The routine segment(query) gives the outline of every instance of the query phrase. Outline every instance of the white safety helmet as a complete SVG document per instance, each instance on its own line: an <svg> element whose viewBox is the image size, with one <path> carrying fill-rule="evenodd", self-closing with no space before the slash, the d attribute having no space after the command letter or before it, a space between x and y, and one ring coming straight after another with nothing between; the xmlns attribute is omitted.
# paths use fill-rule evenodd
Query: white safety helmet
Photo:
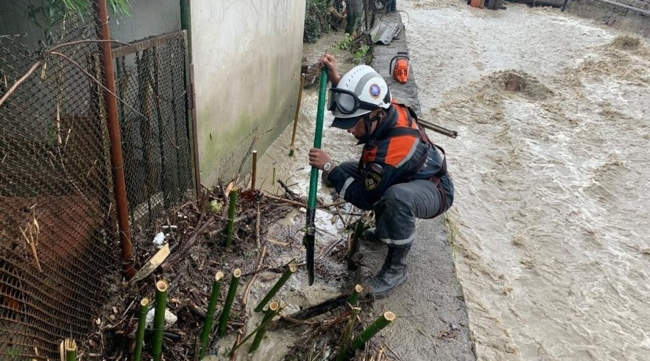
<svg viewBox="0 0 650 361"><path fill-rule="evenodd" d="M333 112L335 119L331 126L346 129L353 127L356 123L356 118L369 113L378 108L389 109L392 100L388 86L384 78L371 67L366 65L358 65L346 73L340 80L337 86L330 89L330 97L328 109Z"/></svg>

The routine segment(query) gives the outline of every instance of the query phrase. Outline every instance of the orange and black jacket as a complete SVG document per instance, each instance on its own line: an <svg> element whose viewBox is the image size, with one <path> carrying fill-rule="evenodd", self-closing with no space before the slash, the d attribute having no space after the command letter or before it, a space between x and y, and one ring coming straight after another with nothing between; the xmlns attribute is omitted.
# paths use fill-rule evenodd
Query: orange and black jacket
<svg viewBox="0 0 650 361"><path fill-rule="evenodd" d="M349 202L362 209L371 209L389 187L395 184L408 182L415 179L444 178L443 185L447 180L444 156L428 139L424 139L415 120L414 116L406 106L394 102L389 109L387 116L378 126L365 143L359 165L360 177L352 177L337 166L328 174L328 179L336 189L340 196Z"/></svg>

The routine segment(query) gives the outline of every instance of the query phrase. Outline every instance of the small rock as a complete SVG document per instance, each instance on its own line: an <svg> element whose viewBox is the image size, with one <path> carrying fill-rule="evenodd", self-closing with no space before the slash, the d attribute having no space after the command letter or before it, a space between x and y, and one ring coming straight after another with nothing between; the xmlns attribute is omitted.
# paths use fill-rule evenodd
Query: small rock
<svg viewBox="0 0 650 361"><path fill-rule="evenodd" d="M157 246L161 246L164 244L165 238L165 234L162 232L160 232L156 234L153 240L153 243Z"/></svg>
<svg viewBox="0 0 650 361"><path fill-rule="evenodd" d="M166 307L165 312L165 327L169 327L175 324L178 318L170 311ZM153 321L155 313L155 308L151 308L153 309L149 310L146 316L146 328L151 329L153 326Z"/></svg>

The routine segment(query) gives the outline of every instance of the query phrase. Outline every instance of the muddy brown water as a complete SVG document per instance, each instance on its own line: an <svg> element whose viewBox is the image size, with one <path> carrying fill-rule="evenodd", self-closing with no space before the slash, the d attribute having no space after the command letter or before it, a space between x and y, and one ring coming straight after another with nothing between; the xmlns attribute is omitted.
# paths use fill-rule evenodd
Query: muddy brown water
<svg viewBox="0 0 650 361"><path fill-rule="evenodd" d="M412 62L419 89L423 117L459 131L460 137L455 141L431 134L447 151L457 193L454 206L447 216L453 238L457 272L467 300L470 326L479 360L646 360L650 352L650 185L650 155L647 150L650 138L650 51L647 42L626 41L623 33L550 9L509 4L506 11L491 11L468 8L462 1L404 1L397 2L407 27ZM305 159L313 138L317 99L316 88L304 92L295 159L288 159L290 126L262 158L262 176L265 189L278 190L270 185L272 173L306 195L310 170ZM337 161L353 160L359 152L349 134L325 127L323 143ZM339 42L340 34L331 34L319 44L305 46L305 57L315 62L325 43ZM333 234L341 228L321 217L320 225ZM318 194L329 202L326 191ZM344 60L344 69L353 66ZM332 121L328 113L325 124Z"/></svg>
<svg viewBox="0 0 650 361"><path fill-rule="evenodd" d="M650 138L650 51L646 42L625 41L625 34L549 9L507 4L507 10L498 12L468 8L462 2L399 1L408 25L407 31L424 117L459 131L460 137L454 141L434 136L446 149L457 192L454 207L448 215L454 237L456 267L465 295L479 360L647 360L650 353L650 185L650 154L647 150Z"/></svg>

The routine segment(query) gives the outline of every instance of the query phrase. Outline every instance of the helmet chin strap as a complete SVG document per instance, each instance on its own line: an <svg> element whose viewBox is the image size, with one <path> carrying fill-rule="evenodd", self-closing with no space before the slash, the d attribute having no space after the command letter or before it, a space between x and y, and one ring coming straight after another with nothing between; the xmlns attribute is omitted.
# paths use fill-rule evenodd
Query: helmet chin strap
<svg viewBox="0 0 650 361"><path fill-rule="evenodd" d="M379 114L375 115L371 120L370 114L372 114L373 113L368 113L368 114L361 116L363 117L363 121L365 133L359 140L359 144L362 144L370 142L371 138L371 129L372 121L376 119L378 122L382 119L377 115ZM378 123L375 131L379 125Z"/></svg>

